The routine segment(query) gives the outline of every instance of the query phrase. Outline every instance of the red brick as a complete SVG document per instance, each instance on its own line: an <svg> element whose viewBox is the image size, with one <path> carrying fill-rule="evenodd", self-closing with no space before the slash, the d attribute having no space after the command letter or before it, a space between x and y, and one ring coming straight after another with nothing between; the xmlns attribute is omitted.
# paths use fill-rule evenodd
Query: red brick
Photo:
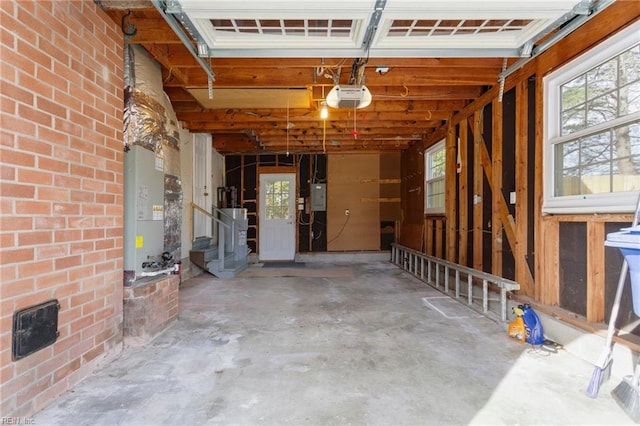
<svg viewBox="0 0 640 426"><path fill-rule="evenodd" d="M33 401L34 397L44 391L51 386L52 381L51 374L46 375L38 381L33 383L28 387L18 392L17 396L18 398L18 405L26 404Z"/></svg>
<svg viewBox="0 0 640 426"><path fill-rule="evenodd" d="M41 22L34 15L34 11L27 11L26 7L30 6L28 2L20 2L20 6L17 17L22 25L35 31L46 39L52 39L52 33L50 29L44 28Z"/></svg>
<svg viewBox="0 0 640 426"><path fill-rule="evenodd" d="M52 236L51 232L45 231L36 231L23 233L18 234L19 245L22 246L34 245L52 243Z"/></svg>
<svg viewBox="0 0 640 426"><path fill-rule="evenodd" d="M60 159L70 159L61 155L62 145L67 145L69 140L69 135L55 130L50 128L39 127L38 132L39 140L49 142L55 144L54 148L53 156Z"/></svg>
<svg viewBox="0 0 640 426"><path fill-rule="evenodd" d="M56 102L51 101L38 96L37 100L37 104L38 108L51 114L65 119L67 118L67 107ZM50 80L47 81L51 82Z"/></svg>
<svg viewBox="0 0 640 426"><path fill-rule="evenodd" d="M26 135L35 136L36 134L36 125L31 121L14 116L3 115L0 119L0 126L6 131L11 131L17 133Z"/></svg>
<svg viewBox="0 0 640 426"><path fill-rule="evenodd" d="M56 74L49 69L45 69L41 67L38 67L36 73L37 78L47 82L49 84L56 90L64 91L68 91L68 86L73 83ZM49 104L41 104L39 100L38 101L37 106L47 112L65 119L67 118L67 109L61 106L56 106L49 102Z"/></svg>
<svg viewBox="0 0 640 426"><path fill-rule="evenodd" d="M0 246L4 249L14 247L16 246L15 237L15 235L13 234L0 233Z"/></svg>
<svg viewBox="0 0 640 426"><path fill-rule="evenodd" d="M95 229L87 229L83 230L83 240L100 239L104 238L105 237L105 233L104 229L97 228Z"/></svg>
<svg viewBox="0 0 640 426"><path fill-rule="evenodd" d="M42 52L37 48L30 44L22 40L18 39L17 42L17 49L20 54L28 57L30 61L33 61L45 68L52 69L52 64L51 57L46 54ZM41 29L43 25L39 24L31 28L40 28ZM27 22L21 21L22 25Z"/></svg>
<svg viewBox="0 0 640 426"><path fill-rule="evenodd" d="M2 284L2 298L7 299L16 296L29 294L34 291L35 287L34 280L31 278L21 280Z"/></svg>
<svg viewBox="0 0 640 426"><path fill-rule="evenodd" d="M80 212L80 205L73 203L53 203L53 213L56 215L63 215L67 216L72 215L78 215Z"/></svg>
<svg viewBox="0 0 640 426"><path fill-rule="evenodd" d="M104 215L105 211L104 206L100 204L86 204L82 205L82 214L85 215Z"/></svg>
<svg viewBox="0 0 640 426"><path fill-rule="evenodd" d="M50 114L45 113L34 107L30 106L22 105L18 105L18 113L22 119L45 126L50 127L53 119Z"/></svg>
<svg viewBox="0 0 640 426"><path fill-rule="evenodd" d="M61 272L54 272L43 276L35 277L36 288L40 290L41 289L51 288L56 286L63 285L67 288L68 278L68 274L65 270ZM61 294L56 291L56 295ZM59 296L53 296L57 298Z"/></svg>
<svg viewBox="0 0 640 426"><path fill-rule="evenodd" d="M70 176L60 175L55 175L54 178L54 185L59 188L79 189L81 185L81 178L74 177Z"/></svg>
<svg viewBox="0 0 640 426"><path fill-rule="evenodd" d="M100 262L103 262L106 258L105 254L106 253L102 252L90 251L92 252L85 253L83 257L83 260L84 264L93 264L95 269L96 265ZM96 275L99 272L96 270L93 271Z"/></svg>
<svg viewBox="0 0 640 426"><path fill-rule="evenodd" d="M101 332L103 328L103 324L101 322L92 325L82 330L81 335L83 339L87 339L88 340L97 335Z"/></svg>
<svg viewBox="0 0 640 426"><path fill-rule="evenodd" d="M71 335L73 335L80 332L86 328L94 324L95 322L93 315L83 315L70 323L70 329Z"/></svg>
<svg viewBox="0 0 640 426"><path fill-rule="evenodd" d="M25 167L35 167L35 156L32 154L13 150L1 149L0 152L0 156L2 159L3 163L13 164Z"/></svg>
<svg viewBox="0 0 640 426"><path fill-rule="evenodd" d="M94 243L90 241L84 241L76 243L72 243L70 247L70 251L72 255L77 255L95 251L94 250Z"/></svg>
<svg viewBox="0 0 640 426"><path fill-rule="evenodd" d="M95 249L98 250L104 250L109 249L114 247L115 243L113 239L104 239L96 241L95 245Z"/></svg>
<svg viewBox="0 0 640 426"><path fill-rule="evenodd" d="M89 291L72 296L70 300L70 307L73 308L81 305L90 301L94 299L94 293L93 291Z"/></svg>
<svg viewBox="0 0 640 426"><path fill-rule="evenodd" d="M91 125L90 122L81 123L77 122L72 118L67 121L56 116L54 124L54 128L57 130L72 136L80 137L82 133L82 125ZM73 111L69 111L69 116L73 118Z"/></svg>
<svg viewBox="0 0 640 426"><path fill-rule="evenodd" d="M11 49L3 49L2 55L3 63L10 64L25 73L31 74L35 74L35 65L26 56L22 55ZM33 104L33 95L21 86L3 82L2 91L5 95L18 101L27 104Z"/></svg>
<svg viewBox="0 0 640 426"><path fill-rule="evenodd" d="M53 182L53 175L49 172L45 172L37 170L29 169L20 169L18 172L18 181L22 183L27 183L47 185L51 185Z"/></svg>
<svg viewBox="0 0 640 426"><path fill-rule="evenodd" d="M51 203L42 201L27 201L18 200L16 203L16 214L44 215L51 215ZM28 220L29 224L27 228L15 228L18 229L31 229L31 218L14 218L14 220Z"/></svg>
<svg viewBox="0 0 640 426"><path fill-rule="evenodd" d="M106 306L104 304L104 299L97 299L93 301L82 305L82 314L83 316L90 315L93 319L93 314Z"/></svg>
<svg viewBox="0 0 640 426"><path fill-rule="evenodd" d="M95 202L96 194L92 192L88 191L82 191L80 190L76 191L72 190L71 193L70 197L70 201L76 202L80 202L91 203Z"/></svg>
<svg viewBox="0 0 640 426"><path fill-rule="evenodd" d="M3 182L0 182L0 195L3 197L29 198L34 198L35 191L35 187L30 185L15 184Z"/></svg>
<svg viewBox="0 0 640 426"><path fill-rule="evenodd" d="M48 260L44 260L42 261L34 262L23 265L18 265L18 277L22 278L25 277L32 277L41 274L47 273L53 270L54 265L52 261Z"/></svg>
<svg viewBox="0 0 640 426"><path fill-rule="evenodd" d="M55 355L43 363L37 366L36 371L36 377L41 379L47 376L50 376L52 372L58 369L67 363L68 354L64 353L62 354Z"/></svg>
<svg viewBox="0 0 640 426"><path fill-rule="evenodd" d="M62 269L71 268L80 265L81 261L81 256L77 255L73 256L69 256L64 258L58 259L55 260L55 269L58 270Z"/></svg>
<svg viewBox="0 0 640 426"><path fill-rule="evenodd" d="M91 179L84 179L82 184L82 188L83 190L92 191L99 193L103 192L105 188L105 186L104 182L99 181Z"/></svg>
<svg viewBox="0 0 640 426"><path fill-rule="evenodd" d="M15 146L15 134L4 131L2 126L4 114L0 116L0 146L8 147L11 148Z"/></svg>
<svg viewBox="0 0 640 426"><path fill-rule="evenodd" d="M22 137L17 137L17 146L20 150L47 156L51 156L52 152L52 148L51 144L42 141L37 139ZM39 136L41 137L41 132L39 132Z"/></svg>
<svg viewBox="0 0 640 426"><path fill-rule="evenodd" d="M17 394L20 390L25 388L29 386L35 379L35 371L31 371L19 376L8 382L3 384L3 400L5 395Z"/></svg>
<svg viewBox="0 0 640 426"><path fill-rule="evenodd" d="M68 173L70 169L68 162L50 158L40 157L38 160L38 164L39 168L53 171L61 173Z"/></svg>
<svg viewBox="0 0 640 426"><path fill-rule="evenodd" d="M59 20L55 18L51 11L45 13L41 9L38 14L38 18L42 24L52 31L57 36L56 39L60 39L65 40L68 36L68 27ZM58 56L54 54L43 49L43 51L49 55L53 57L58 58ZM43 40L49 40L41 38L39 41L39 47L43 48ZM59 2L51 2L55 4Z"/></svg>
<svg viewBox="0 0 640 426"><path fill-rule="evenodd" d="M87 277L92 275L93 271L93 265L88 265L90 266L83 266L79 268L75 268L69 271L69 279L71 282L75 282L76 280L80 280Z"/></svg>
<svg viewBox="0 0 640 426"><path fill-rule="evenodd" d="M61 201L65 201L69 200L69 190L65 189L61 189L50 187L39 187L38 190L38 197L40 200Z"/></svg>
<svg viewBox="0 0 640 426"><path fill-rule="evenodd" d="M53 296L58 299L66 298L72 295L77 293L80 289L80 283L76 281L74 282L70 282L69 277L70 274L68 272L60 273L61 277L61 280L64 276L64 281L61 281L62 285L58 286L54 291ZM40 285L40 280L37 278L36 283L39 288Z"/></svg>
<svg viewBox="0 0 640 426"><path fill-rule="evenodd" d="M81 162L81 153L78 151L65 146L55 146L54 149L54 157L61 160L65 160L72 164ZM72 167L71 172L73 174L75 174Z"/></svg>
<svg viewBox="0 0 640 426"><path fill-rule="evenodd" d="M77 228L90 228L94 227L94 218L90 217L77 217L75 218L69 218L68 228L74 229Z"/></svg>
<svg viewBox="0 0 640 426"><path fill-rule="evenodd" d="M15 180L15 167L11 167L7 165L3 164L1 165L0 166L0 178L4 180Z"/></svg>
<svg viewBox="0 0 640 426"><path fill-rule="evenodd" d="M85 362L89 362L94 359L98 357L100 355L104 353L104 348L101 346L96 346L95 348L89 351L85 354L84 354L83 358Z"/></svg>
<svg viewBox="0 0 640 426"><path fill-rule="evenodd" d="M54 381L59 381L63 379L71 373L77 370L81 365L80 359L75 359L60 368L54 372Z"/></svg>
<svg viewBox="0 0 640 426"><path fill-rule="evenodd" d="M53 99L55 102L65 106L67 109L67 119L68 117L68 110L79 110L81 107L81 103L76 99L69 95L68 92L63 92L56 89ZM58 63L54 64L55 72L59 75L64 76L64 72L62 75L57 69L65 69L65 67L59 66L58 67ZM74 73L69 72L70 76Z"/></svg>
<svg viewBox="0 0 640 426"><path fill-rule="evenodd" d="M114 204L115 202L115 196L111 194L102 194L98 193L97 195L96 193L96 203L107 204Z"/></svg>
<svg viewBox="0 0 640 426"><path fill-rule="evenodd" d="M4 198L0 197L0 216L4 215L8 216L12 216L15 215L14 203L15 203L14 199ZM0 228L0 232L2 230L1 226Z"/></svg>
<svg viewBox="0 0 640 426"><path fill-rule="evenodd" d="M95 173L93 168L82 166L75 164L71 164L71 168L70 171L72 175L80 176L90 178L94 178Z"/></svg>
<svg viewBox="0 0 640 426"><path fill-rule="evenodd" d="M102 274L117 268L117 266L116 262L110 261L99 264L96 264L95 269L95 273L98 274Z"/></svg>
<svg viewBox="0 0 640 426"><path fill-rule="evenodd" d="M29 88L31 92L47 97L51 97L53 93L53 88L45 82L41 81L31 74L25 74L22 72L18 72L18 82L19 84Z"/></svg>
<svg viewBox="0 0 640 426"><path fill-rule="evenodd" d="M61 244L56 244L54 245L49 245L41 247L37 247L36 251L38 260L57 258L69 255L69 249L67 245Z"/></svg>
<svg viewBox="0 0 640 426"><path fill-rule="evenodd" d="M0 111L5 115L9 116L13 116L16 114L17 104L14 100L5 98L0 95ZM12 68L8 66L0 67L0 77L6 80L8 79L6 75Z"/></svg>
<svg viewBox="0 0 640 426"><path fill-rule="evenodd" d="M80 341L81 337L82 336L78 333L72 334L64 338L57 341L54 346L54 354L68 351L69 348L75 345ZM62 315L60 315L59 320L59 325L62 321Z"/></svg>

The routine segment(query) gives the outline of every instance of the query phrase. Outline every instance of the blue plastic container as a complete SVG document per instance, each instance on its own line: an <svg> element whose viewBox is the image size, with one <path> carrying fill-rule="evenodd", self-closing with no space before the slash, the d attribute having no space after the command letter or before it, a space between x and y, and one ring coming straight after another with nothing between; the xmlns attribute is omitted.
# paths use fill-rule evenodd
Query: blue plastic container
<svg viewBox="0 0 640 426"><path fill-rule="evenodd" d="M605 246L613 247L617 247L625 258L628 265L631 284L633 307L634 313L640 317L640 225L635 227L623 228L618 232L608 234L605 242Z"/></svg>

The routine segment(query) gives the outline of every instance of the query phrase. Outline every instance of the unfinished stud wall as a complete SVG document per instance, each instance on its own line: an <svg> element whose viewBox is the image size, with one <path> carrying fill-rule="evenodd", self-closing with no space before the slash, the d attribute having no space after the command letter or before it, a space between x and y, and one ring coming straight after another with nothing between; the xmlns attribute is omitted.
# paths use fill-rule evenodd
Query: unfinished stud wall
<svg viewBox="0 0 640 426"><path fill-rule="evenodd" d="M622 258L603 246L606 233L631 220L631 214L542 214L543 182L543 154L544 76L640 18L640 1L618 1L608 7L572 33L513 73L505 80L503 96L500 98L500 85L496 84L423 141L402 153L402 218L400 244L458 263L513 279L521 285L519 293L554 315L579 324L607 322ZM421 153L428 147L443 139L447 140L446 213L444 217L424 216L423 197L417 194L416 188L424 188L424 165ZM618 326L628 324L633 319L627 294L625 296ZM455 170L458 151L461 159L460 173ZM515 193L515 204L511 204L511 193Z"/></svg>
<svg viewBox="0 0 640 426"><path fill-rule="evenodd" d="M118 27L91 1L8 1L0 1L2 66L0 91L1 179L1 211L0 353L2 401L0 418L31 415L92 372L102 360L120 350L122 338L122 288L123 148L122 141L123 67L122 36ZM56 343L15 362L11 357L12 316L15 311L54 298L60 301L59 337Z"/></svg>

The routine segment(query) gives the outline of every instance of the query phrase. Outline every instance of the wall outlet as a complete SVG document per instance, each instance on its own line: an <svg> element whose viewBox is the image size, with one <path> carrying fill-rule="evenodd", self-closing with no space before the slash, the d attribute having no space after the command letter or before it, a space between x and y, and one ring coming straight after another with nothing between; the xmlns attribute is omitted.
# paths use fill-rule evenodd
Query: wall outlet
<svg viewBox="0 0 640 426"><path fill-rule="evenodd" d="M349 209L345 209L345 216L349 216L350 215L350 211Z"/></svg>
<svg viewBox="0 0 640 426"><path fill-rule="evenodd" d="M516 204L516 193L517 192L514 191L510 192L510 204Z"/></svg>

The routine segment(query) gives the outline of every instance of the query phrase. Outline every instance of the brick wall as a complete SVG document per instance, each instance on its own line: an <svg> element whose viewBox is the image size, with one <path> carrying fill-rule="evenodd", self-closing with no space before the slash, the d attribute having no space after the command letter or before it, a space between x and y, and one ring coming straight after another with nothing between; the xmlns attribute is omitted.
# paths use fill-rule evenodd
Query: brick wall
<svg viewBox="0 0 640 426"><path fill-rule="evenodd" d="M177 320L179 305L179 285L180 279L178 275L171 275L149 281L141 280L137 281L131 286L124 287L124 338L125 346L138 346L146 344Z"/></svg>
<svg viewBox="0 0 640 426"><path fill-rule="evenodd" d="M0 67L0 240L2 249L0 263L0 417L29 415L40 409L96 368L100 362L122 349L122 245L123 195L122 109L123 99L122 36L118 27L91 1L25 1L1 0L0 5L0 49L2 60ZM12 312L53 298L60 301L59 338L55 344L15 362L11 358Z"/></svg>

